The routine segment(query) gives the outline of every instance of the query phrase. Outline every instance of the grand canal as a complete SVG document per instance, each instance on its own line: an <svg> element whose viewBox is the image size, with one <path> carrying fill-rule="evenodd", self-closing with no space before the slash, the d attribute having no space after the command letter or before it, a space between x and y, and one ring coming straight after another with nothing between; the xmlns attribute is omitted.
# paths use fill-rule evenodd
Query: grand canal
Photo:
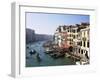
<svg viewBox="0 0 100 80"><path fill-rule="evenodd" d="M26 67L33 67L46 66L55 66L68 65L75 65L75 63L72 59L65 57L58 58L56 59L52 58L49 54L44 53L43 43L46 41L40 41L32 43L25 45L29 47L27 48L26 49ZM30 51L34 49L36 52L35 54L30 55ZM37 55L38 53L39 58L38 60Z"/></svg>

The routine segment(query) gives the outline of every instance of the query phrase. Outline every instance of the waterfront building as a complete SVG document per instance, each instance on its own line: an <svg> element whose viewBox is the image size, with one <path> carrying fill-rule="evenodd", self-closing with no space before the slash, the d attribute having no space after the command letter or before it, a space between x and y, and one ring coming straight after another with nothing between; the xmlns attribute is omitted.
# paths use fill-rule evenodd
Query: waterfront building
<svg viewBox="0 0 100 80"><path fill-rule="evenodd" d="M90 31L90 25L87 23L80 23L82 24L70 25L69 26L67 25L59 26L56 31L54 35L54 40L55 44L56 44L61 48L69 48L71 46L73 48L72 53L76 55L81 57L81 63L80 64L84 63L85 64L89 63L89 47L90 35L89 37L90 33L89 35Z"/></svg>
<svg viewBox="0 0 100 80"><path fill-rule="evenodd" d="M71 25L69 26L68 26L67 30L68 28L68 35L67 39L68 45L73 46L73 31L72 27L74 26Z"/></svg>
<svg viewBox="0 0 100 80"><path fill-rule="evenodd" d="M57 43L59 47L62 48L67 48L69 46L67 42L67 35L68 37L67 30L67 26L63 25L64 26L59 26L56 31L54 35L54 40L56 45Z"/></svg>
<svg viewBox="0 0 100 80"><path fill-rule="evenodd" d="M82 60L86 62L89 60L89 46L90 36L89 35L90 31L89 24L85 24L87 25L82 25L80 26L84 26L86 27L80 30L81 40L80 44L81 48L80 46L81 50L80 48L80 54L82 54Z"/></svg>
<svg viewBox="0 0 100 80"><path fill-rule="evenodd" d="M75 25L72 29L73 29L73 53L76 54L77 54L78 49L77 51L78 39L78 26Z"/></svg>

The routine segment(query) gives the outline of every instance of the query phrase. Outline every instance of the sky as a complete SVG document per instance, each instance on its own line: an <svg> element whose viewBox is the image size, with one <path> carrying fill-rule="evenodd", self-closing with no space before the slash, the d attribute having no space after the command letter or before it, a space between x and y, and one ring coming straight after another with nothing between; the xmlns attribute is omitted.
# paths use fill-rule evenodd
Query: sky
<svg viewBox="0 0 100 80"><path fill-rule="evenodd" d="M73 14L57 14L43 13L33 13L27 12L26 15L26 28L29 28L35 30L35 33L40 34L46 34L53 35L59 25L70 25L81 24L83 22L88 22L88 24L90 20L89 19L89 15L85 15Z"/></svg>

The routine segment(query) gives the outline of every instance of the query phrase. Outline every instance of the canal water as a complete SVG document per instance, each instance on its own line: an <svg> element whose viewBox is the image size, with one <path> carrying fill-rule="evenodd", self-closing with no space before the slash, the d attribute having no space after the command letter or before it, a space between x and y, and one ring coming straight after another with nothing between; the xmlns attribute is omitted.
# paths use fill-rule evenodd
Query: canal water
<svg viewBox="0 0 100 80"><path fill-rule="evenodd" d="M29 44L25 45L30 47L26 48L26 67L33 67L46 66L55 66L68 65L75 65L75 63L72 59L65 57L58 58L56 59L52 58L49 54L44 53L43 43L45 43L45 41L40 41L36 42ZM35 54L31 55L30 56L30 52L33 48L36 52ZM37 54L39 54L39 59L37 58Z"/></svg>

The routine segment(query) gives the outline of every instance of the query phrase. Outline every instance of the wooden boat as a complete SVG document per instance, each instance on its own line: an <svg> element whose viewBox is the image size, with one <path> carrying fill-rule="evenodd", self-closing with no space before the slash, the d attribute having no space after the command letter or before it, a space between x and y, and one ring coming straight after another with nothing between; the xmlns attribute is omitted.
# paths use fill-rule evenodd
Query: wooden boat
<svg viewBox="0 0 100 80"><path fill-rule="evenodd" d="M29 53L31 54L29 55L32 55L36 53L36 51L32 49Z"/></svg>

